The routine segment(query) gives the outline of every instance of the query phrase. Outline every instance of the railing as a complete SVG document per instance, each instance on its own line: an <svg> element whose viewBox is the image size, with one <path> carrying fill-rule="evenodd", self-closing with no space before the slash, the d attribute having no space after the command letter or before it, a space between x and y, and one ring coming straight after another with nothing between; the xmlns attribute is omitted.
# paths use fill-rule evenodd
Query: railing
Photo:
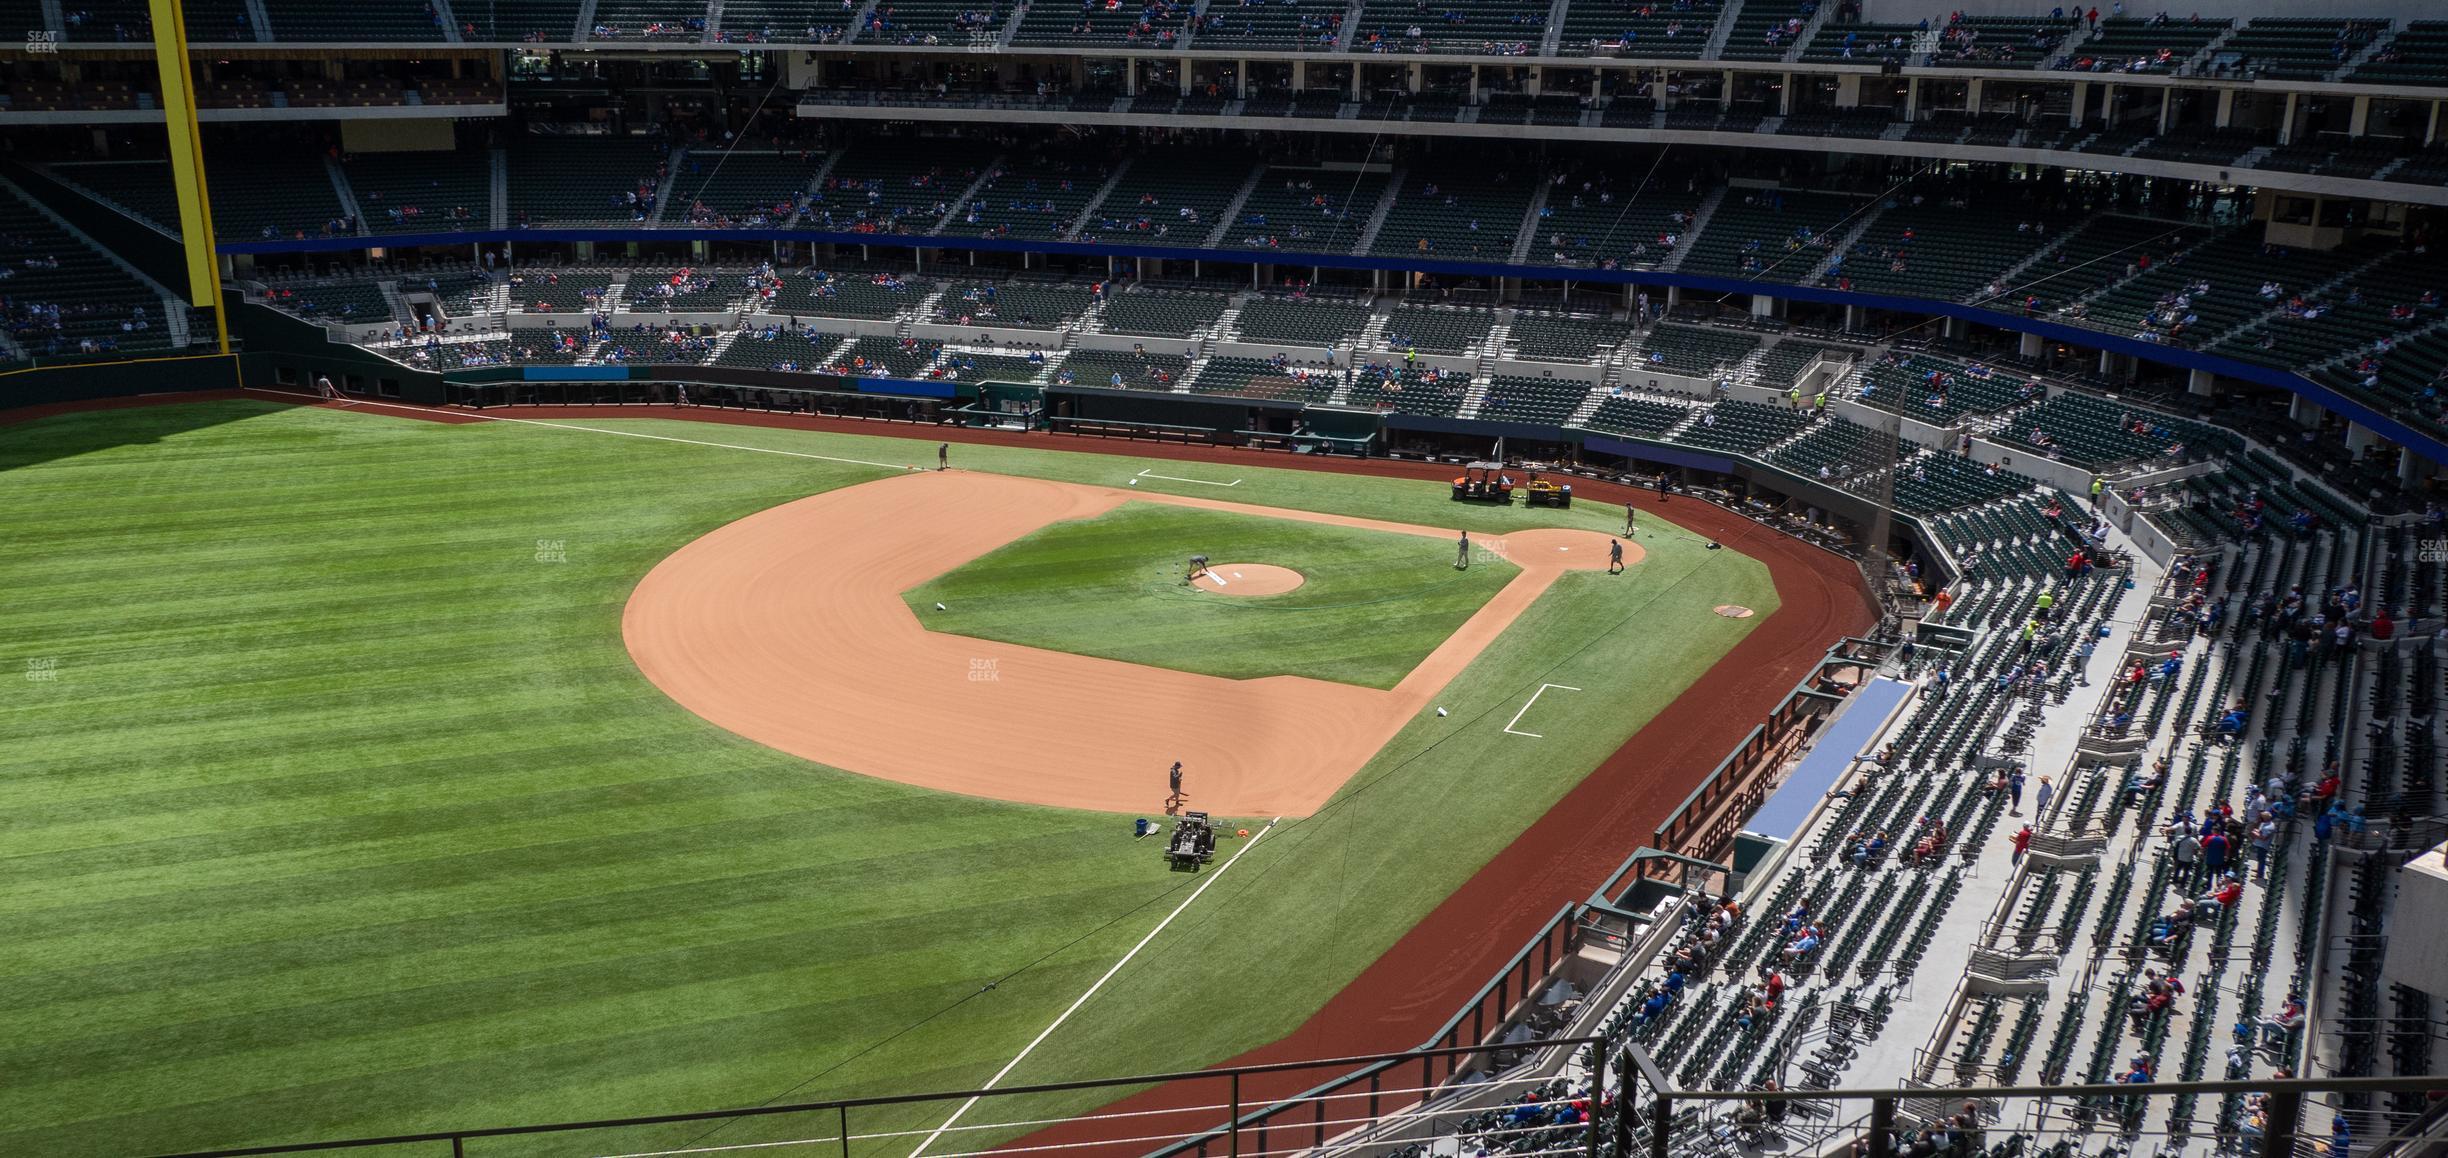
<svg viewBox="0 0 2448 1158"><path fill-rule="evenodd" d="M1101 437L1143 438L1189 442L1215 442L1221 440L1221 432L1215 427L1157 423L1132 419L1049 416L1046 420L1048 429L1054 432Z"/></svg>
<svg viewBox="0 0 2448 1158"><path fill-rule="evenodd" d="M1070 1140L1035 1148L1040 1152L1142 1152L1149 1117L1224 1109L1226 1124L1193 1132L1157 1153L1183 1152L1268 1155L1293 1130L1315 1147L1337 1133L1411 1106L1427 1094L1480 1047L1464 1045L1379 1054L1031 1085L769 1105L710 1111L532 1125L435 1131L400 1135L187 1152L165 1158L241 1158L405 1147L466 1158L470 1142L560 1135L571 1152L623 1154L630 1158L695 1152L693 1148L647 1149L636 1133L660 1126L723 1125L749 1121L778 1122L792 1138L727 1139L734 1147L767 1154L811 1153L852 1158L858 1148L899 1153L943 1131L885 1126L858 1127L854 1114L873 1121L878 1112L945 1107L1038 1095L1128 1089L1156 1084L1191 1083L1208 1102L1173 1111L1101 1117L1126 1133L1125 1137ZM1343 1077L1255 1113L1241 1113L1244 1090L1265 1080L1312 1070L1344 1071ZM964 1131L1013 1134L1043 1122L1025 1120L959 1127ZM1548 1039L1534 1043L1539 1048L1578 1048L1601 1044L1593 1037ZM1593 1114L1584 1151L1594 1158L1599 1123ZM1287 1120L1295 1108L1308 1116L1303 1122ZM1336 1102L1356 1103L1354 1108L1337 1109Z"/></svg>
<svg viewBox="0 0 2448 1158"><path fill-rule="evenodd" d="M2342 825L2332 831L2332 844L2338 850L2368 853L2418 853L2448 842L2448 817L2418 816L2401 820L2384 817L2370 817L2363 832L2351 832Z"/></svg>
<svg viewBox="0 0 2448 1158"><path fill-rule="evenodd" d="M1769 757L1783 753L1800 737L1796 726L1841 707L1844 698L1815 690L1813 685L1830 664L1876 668L1884 659L1889 645L1875 640L1846 639L1829 648L1826 659L1770 712L1767 721L1751 730L1654 831L1650 842L1655 849L1703 858L1722 853L1731 846L1733 836L1768 796L1766 771L1776 762Z"/></svg>
<svg viewBox="0 0 2448 1158"><path fill-rule="evenodd" d="M1268 1141L1270 1130L1308 1129L1316 1135L1310 1146L1326 1144L1324 1106L1331 1100L1365 1097L1375 1118L1385 1097L1404 1096L1404 1105L1427 1100L1459 1074L1474 1072L1473 1062L1487 1062L1484 1072L1502 1069L1507 1055L1527 1056L1553 1047L1596 1043L1596 1038L1555 1039L1532 1036L1510 1045L1490 1045L1491 1028L1503 1033L1519 1003L1526 1001L1557 964L1578 947L1580 931L1574 906L1564 906L1470 1000L1417 1050L1380 1059L1294 1095L1244 1112L1239 1083L1232 1086L1231 1113L1223 1123L1152 1151L1148 1158L1176 1158L1191 1154L1206 1158L1221 1145L1224 1152L1238 1156L1241 1134L1254 1134L1257 1154L1272 1154ZM1399 1095L1389 1095L1386 1082L1405 1077L1416 1062L1418 1083ZM1313 1115L1313 1121L1293 1120L1304 1112Z"/></svg>

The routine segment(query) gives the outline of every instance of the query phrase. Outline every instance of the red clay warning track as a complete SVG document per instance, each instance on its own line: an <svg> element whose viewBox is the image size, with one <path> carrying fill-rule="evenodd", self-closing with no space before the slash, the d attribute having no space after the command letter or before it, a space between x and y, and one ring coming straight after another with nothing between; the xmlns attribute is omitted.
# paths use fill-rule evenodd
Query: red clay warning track
<svg viewBox="0 0 2448 1158"><path fill-rule="evenodd" d="M1584 899L1818 662L1833 641L1870 630L1877 618L1853 563L1711 504L1606 482L1575 480L1577 501L1638 505L1641 523L1663 517L1761 561L1771 572L1781 605L1680 696L1292 1034L1219 1064L1247 1065L1412 1049L1443 1023L1564 903ZM1449 486L1452 468L1434 463L1302 456L1229 448L1172 446L844 419L658 407L519 408L519 418L648 417L916 439L1413 479ZM1213 1091L1158 1087L1105 1109L1145 1110L1205 1103ZM1022 1139L1019 1146L1095 1137L1068 1123ZM467 420L465 409L424 411L442 422ZM1252 1099L1294 1091L1252 1088ZM411 409L386 407L371 413L411 413Z"/></svg>

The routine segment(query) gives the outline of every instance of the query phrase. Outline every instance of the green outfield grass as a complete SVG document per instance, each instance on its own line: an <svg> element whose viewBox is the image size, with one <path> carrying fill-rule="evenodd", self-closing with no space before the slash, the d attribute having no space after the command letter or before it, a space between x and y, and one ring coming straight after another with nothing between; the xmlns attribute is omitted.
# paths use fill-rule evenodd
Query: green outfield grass
<svg viewBox="0 0 2448 1158"><path fill-rule="evenodd" d="M1489 556L1465 571L1454 568L1452 544L1417 536L1134 501L1101 516L1047 526L905 594L905 599L929 629L1236 679L1286 674L1390 689L1519 572L1512 564ZM1185 560L1200 553L1217 562L1269 563L1301 571L1305 582L1292 592L1260 598L1228 598L1189 587Z"/></svg>
<svg viewBox="0 0 2448 1158"><path fill-rule="evenodd" d="M619 642L622 602L652 564L698 535L755 511L932 457L934 443L648 420L586 423L637 438L527 424L452 425L233 401L64 416L0 430L0 673L0 1122L0 1152L73 1158L972 1086L996 1070L1177 902L1197 878L1170 874L1120 819L929 793L818 767L738 739L675 707L638 674ZM1652 522L1630 580L1569 574L1446 690L1451 718L1420 717L1319 816L1287 822L1149 949L1164 969L1128 968L1010 1079L1039 1082L1210 1062L1281 1036L1360 970L1753 625L1706 614L1719 601L1776 607L1764 567ZM1116 484L1144 469L1227 482L1237 501L1500 532L1543 523L1606 529L1619 512L1460 508L1435 484L1014 449L955 447L956 467ZM1539 742L1502 735L1501 725L1542 680L1588 689L1539 701ZM597 1154L684 1144L704 1131L674 1128L601 1139ZM725 1131L721 1143L792 1134L810 1124L769 1121ZM472 1154L581 1153L568 1147L494 1142Z"/></svg>

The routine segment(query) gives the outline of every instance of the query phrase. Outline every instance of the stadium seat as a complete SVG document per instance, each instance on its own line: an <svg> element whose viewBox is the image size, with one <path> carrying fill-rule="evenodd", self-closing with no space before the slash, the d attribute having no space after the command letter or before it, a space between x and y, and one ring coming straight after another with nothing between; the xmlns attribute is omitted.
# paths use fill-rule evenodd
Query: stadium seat
<svg viewBox="0 0 2448 1158"><path fill-rule="evenodd" d="M1150 152L1135 159L1109 193L1081 225L1079 240L1117 244L1201 247L1223 222L1224 212L1251 172L1251 163L1227 152L1166 150Z"/></svg>
<svg viewBox="0 0 2448 1158"><path fill-rule="evenodd" d="M440 233L492 228L491 159L482 152L351 154L342 165L370 233Z"/></svg>
<svg viewBox="0 0 2448 1158"><path fill-rule="evenodd" d="M1136 290L1110 296L1101 314L1100 328L1110 332L1146 336L1186 338L1211 329L1229 306L1231 300L1221 295Z"/></svg>
<svg viewBox="0 0 2448 1158"><path fill-rule="evenodd" d="M1535 314L1526 312L1517 314L1510 326L1509 337L1514 347L1514 357L1532 361L1586 364L1608 358L1632 335L1632 326L1601 317L1561 314Z"/></svg>
<svg viewBox="0 0 2448 1158"><path fill-rule="evenodd" d="M1577 410L1592 388L1592 383L1573 379L1531 377L1515 375L1496 375L1491 378L1477 414L1482 420L1561 424Z"/></svg>
<svg viewBox="0 0 2448 1158"><path fill-rule="evenodd" d="M1695 377L1715 377L1726 373L1760 344L1755 336L1740 332L1682 325L1660 324L1641 336L1629 364L1628 372L1635 373L1646 368Z"/></svg>
<svg viewBox="0 0 2448 1158"><path fill-rule="evenodd" d="M1812 422L1808 411L1728 399L1717 402L1700 415L1699 419L1676 436L1676 442L1707 449L1743 453L1755 453L1799 432Z"/></svg>
<svg viewBox="0 0 2448 1158"><path fill-rule="evenodd" d="M1486 55L1528 55L1540 46L1545 36L1549 8L1527 0L1451 0L1432 13L1416 5L1390 0L1363 0L1353 51L1372 53L1466 53Z"/></svg>
<svg viewBox="0 0 2448 1158"><path fill-rule="evenodd" d="M1355 369L1349 396L1351 405L1362 408L1439 417L1451 417L1460 411L1470 389L1469 375L1426 366L1405 368L1399 361L1369 362Z"/></svg>
<svg viewBox="0 0 2448 1158"><path fill-rule="evenodd" d="M1695 59L1702 55L1720 14L1719 0L1677 0L1669 4L1631 3L1626 0L1573 0L1567 6L1557 51L1564 56L1667 58Z"/></svg>
<svg viewBox="0 0 2448 1158"><path fill-rule="evenodd" d="M1850 219L1870 207L1859 199L1831 194L1778 190L1729 190L1680 267L1687 273L1790 284L1805 281L1832 252L1831 247Z"/></svg>
<svg viewBox="0 0 2448 1158"><path fill-rule="evenodd" d="M1263 172L1235 220L1229 224L1221 240L1221 248L1341 254L1352 252L1389 182L1381 172L1277 168Z"/></svg>
<svg viewBox="0 0 2448 1158"><path fill-rule="evenodd" d="M1061 378L1075 385L1170 392L1189 372L1190 360L1184 356L1140 351L1123 351L1092 349L1075 349L1064 357L1057 371Z"/></svg>
<svg viewBox="0 0 2448 1158"><path fill-rule="evenodd" d="M685 153L671 187L673 202L668 215L701 227L778 227L788 222L825 157L822 153L736 149L727 151L691 150Z"/></svg>
<svg viewBox="0 0 2448 1158"><path fill-rule="evenodd" d="M1602 433L1647 437L1661 436L1678 423L1693 415L1695 409L1689 405L1618 393L1607 397L1583 425L1588 429Z"/></svg>
<svg viewBox="0 0 2448 1158"><path fill-rule="evenodd" d="M1476 177L1421 170L1408 175L1369 250L1378 255L1465 260L1509 260L1535 190L1497 176Z"/></svg>
<svg viewBox="0 0 2448 1158"><path fill-rule="evenodd" d="M1342 382L1341 375L1332 368L1235 357L1220 357L1207 360L1190 386L1193 393L1223 395L1314 404L1327 402Z"/></svg>
<svg viewBox="0 0 2448 1158"><path fill-rule="evenodd" d="M2090 72L2165 73L2181 70L2204 48L2228 30L2234 21L2226 19L2203 20L2198 15L2176 20L2163 14L2149 18L2110 17L2099 21L2095 33L2072 44L2056 66L2062 69Z"/></svg>
<svg viewBox="0 0 2448 1158"><path fill-rule="evenodd" d="M1249 299L1241 308L1234 328L1242 341L1312 346L1337 346L1357 335L1369 322L1369 309L1365 305L1327 300L1259 296Z"/></svg>
<svg viewBox="0 0 2448 1158"><path fill-rule="evenodd" d="M1383 333L1382 348L1397 351L1415 350L1426 353L1453 354L1477 353L1483 345L1496 319L1492 313L1477 309L1433 306L1404 305L1396 307L1389 315Z"/></svg>
<svg viewBox="0 0 2448 1158"><path fill-rule="evenodd" d="M741 331L714 358L712 365L764 370L813 371L840 342L838 337L805 330L776 329Z"/></svg>
<svg viewBox="0 0 2448 1158"><path fill-rule="evenodd" d="M669 157L661 146L645 141L610 138L569 138L529 137L508 150L510 213L514 227L535 228L559 224L632 223L652 215L652 196L660 189Z"/></svg>

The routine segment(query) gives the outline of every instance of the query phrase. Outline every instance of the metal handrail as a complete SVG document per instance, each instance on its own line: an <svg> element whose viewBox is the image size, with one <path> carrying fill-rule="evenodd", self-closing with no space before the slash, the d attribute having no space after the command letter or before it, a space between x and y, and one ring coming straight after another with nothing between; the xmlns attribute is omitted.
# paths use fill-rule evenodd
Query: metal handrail
<svg viewBox="0 0 2448 1158"><path fill-rule="evenodd" d="M947 1101L955 1099L1006 1097L1105 1088L1140 1086L1195 1079L1238 1081L1242 1077L1329 1067L1390 1067L1410 1062L1482 1052L1486 1047L1477 1045L1429 1048L1399 1052L1058 1082L912 1094L887 1095L583 1121L435 1131L399 1135L183 1152L157 1158L234 1158L450 1141L456 1150L466 1140L687 1123ZM1526 1046L1592 1045L1604 1039L1589 1036L1522 1043Z"/></svg>

